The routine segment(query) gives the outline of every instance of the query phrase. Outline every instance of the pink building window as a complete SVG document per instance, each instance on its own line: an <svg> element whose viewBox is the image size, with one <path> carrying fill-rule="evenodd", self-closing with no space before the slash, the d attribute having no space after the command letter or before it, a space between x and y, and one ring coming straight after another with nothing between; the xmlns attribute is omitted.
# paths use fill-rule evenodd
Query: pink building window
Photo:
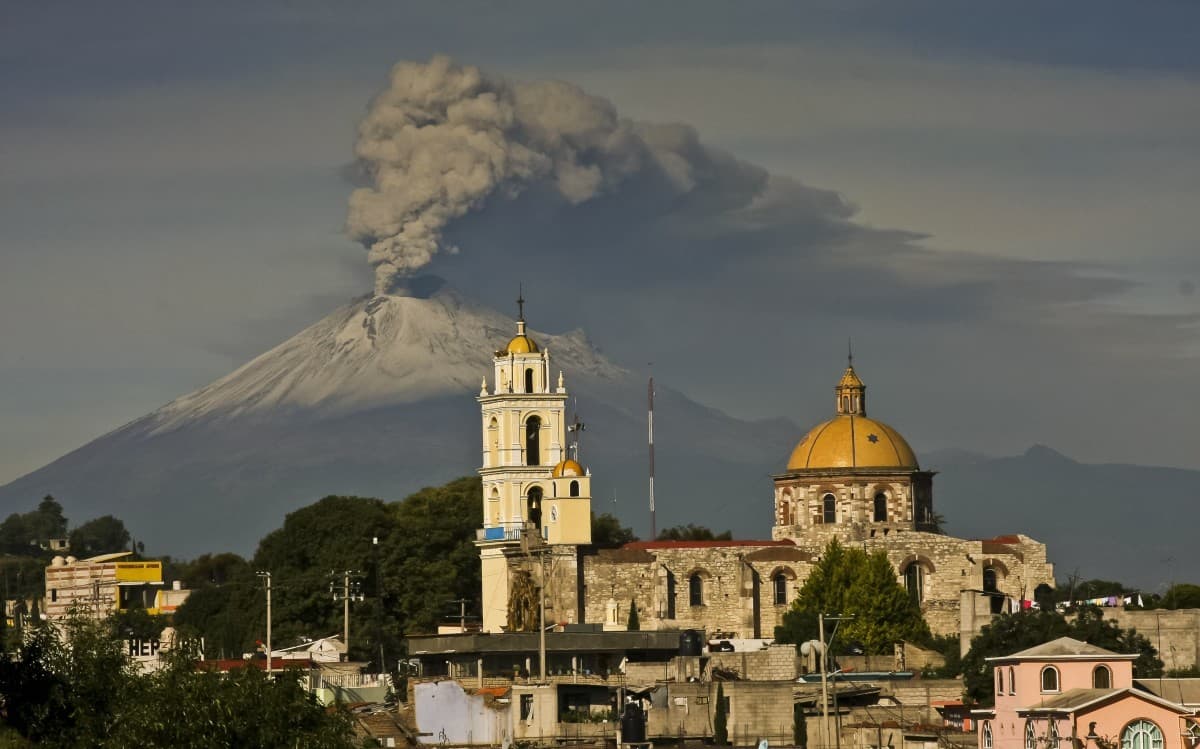
<svg viewBox="0 0 1200 749"><path fill-rule="evenodd" d="M1121 734L1121 749L1163 749L1163 735L1161 730L1157 725L1150 721L1144 719L1128 724Z"/></svg>
<svg viewBox="0 0 1200 749"><path fill-rule="evenodd" d="M1107 666L1099 665L1093 670L1093 688L1100 689L1107 689L1111 688L1112 679L1110 670Z"/></svg>
<svg viewBox="0 0 1200 749"><path fill-rule="evenodd" d="M1011 665L1008 669L1009 691L1009 695L1015 695L1016 692L1015 687L1015 669Z"/></svg>
<svg viewBox="0 0 1200 749"><path fill-rule="evenodd" d="M1041 673L1041 690L1043 693L1050 692L1058 692L1060 688L1059 685L1059 674L1057 669L1052 666L1046 666Z"/></svg>
<svg viewBox="0 0 1200 749"><path fill-rule="evenodd" d="M982 728L982 749L993 749L993 737L991 723L990 721L984 721Z"/></svg>

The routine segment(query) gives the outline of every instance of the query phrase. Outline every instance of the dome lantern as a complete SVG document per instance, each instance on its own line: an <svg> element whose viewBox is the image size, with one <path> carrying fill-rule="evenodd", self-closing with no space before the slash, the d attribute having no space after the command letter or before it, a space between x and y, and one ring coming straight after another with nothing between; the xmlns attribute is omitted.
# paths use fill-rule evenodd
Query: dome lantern
<svg viewBox="0 0 1200 749"><path fill-rule="evenodd" d="M865 385L854 370L852 349L848 353L848 362L847 367L835 389L836 397L836 411L840 415L866 416L866 408Z"/></svg>

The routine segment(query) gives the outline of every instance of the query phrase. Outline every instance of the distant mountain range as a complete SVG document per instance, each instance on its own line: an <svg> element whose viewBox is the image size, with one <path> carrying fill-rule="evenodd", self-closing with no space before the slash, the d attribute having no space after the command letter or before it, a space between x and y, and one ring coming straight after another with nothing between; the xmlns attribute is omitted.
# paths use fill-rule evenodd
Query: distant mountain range
<svg viewBox="0 0 1200 749"><path fill-rule="evenodd" d="M150 553L189 557L208 551L252 552L259 538L280 525L285 514L328 494L355 494L392 499L476 470L481 450L476 396L493 354L515 331L511 318L469 302L435 278L414 281L407 296L364 297L345 306L223 378L95 440L0 489L0 505L10 511L30 510L44 493L55 494L75 523L109 512L122 518ZM955 535L981 538L1020 531L1047 543L1061 579L1077 568L1083 576L1116 579L1151 590L1164 581L1200 581L1193 544L1200 493L1200 471L1130 466L1080 464L1039 445L1021 456L994 459L959 450L926 454L922 465L941 471L935 482L935 505ZM786 418L746 422L700 404L661 384L656 391L656 457L659 527L691 521L746 537L768 537L773 515L770 475L779 471L804 429ZM580 330L563 335L533 334L562 371L587 428L580 453L593 472L594 509L615 512L642 535L648 534L645 380L602 357Z"/></svg>

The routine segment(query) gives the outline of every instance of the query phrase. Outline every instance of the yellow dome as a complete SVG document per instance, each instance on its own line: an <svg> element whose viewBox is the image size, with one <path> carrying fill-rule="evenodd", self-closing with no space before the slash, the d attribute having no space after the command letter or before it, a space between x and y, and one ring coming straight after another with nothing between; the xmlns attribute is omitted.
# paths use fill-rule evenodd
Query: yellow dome
<svg viewBox="0 0 1200 749"><path fill-rule="evenodd" d="M554 466L552 473L552 478L573 477L581 477L585 475L584 469L578 462L572 459L565 459Z"/></svg>
<svg viewBox="0 0 1200 749"><path fill-rule="evenodd" d="M787 465L788 471L847 468L874 468L918 470L919 465L914 452L902 436L890 426L862 415L840 414L810 430L793 450Z"/></svg>
<svg viewBox="0 0 1200 749"><path fill-rule="evenodd" d="M536 353L540 350L537 344L529 337L523 334L519 334L510 340L503 353Z"/></svg>

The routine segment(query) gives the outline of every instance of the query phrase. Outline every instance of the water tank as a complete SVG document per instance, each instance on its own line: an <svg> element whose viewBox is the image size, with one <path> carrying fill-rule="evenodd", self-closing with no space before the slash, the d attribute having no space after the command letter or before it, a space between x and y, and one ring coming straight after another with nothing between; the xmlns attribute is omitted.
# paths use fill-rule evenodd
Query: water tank
<svg viewBox="0 0 1200 749"><path fill-rule="evenodd" d="M621 740L622 744L641 743L646 742L646 720L644 712L637 702L629 702L625 706L621 719Z"/></svg>
<svg viewBox="0 0 1200 749"><path fill-rule="evenodd" d="M680 656L700 656L703 652L704 641L703 630L689 629L681 632L679 637L680 645Z"/></svg>

